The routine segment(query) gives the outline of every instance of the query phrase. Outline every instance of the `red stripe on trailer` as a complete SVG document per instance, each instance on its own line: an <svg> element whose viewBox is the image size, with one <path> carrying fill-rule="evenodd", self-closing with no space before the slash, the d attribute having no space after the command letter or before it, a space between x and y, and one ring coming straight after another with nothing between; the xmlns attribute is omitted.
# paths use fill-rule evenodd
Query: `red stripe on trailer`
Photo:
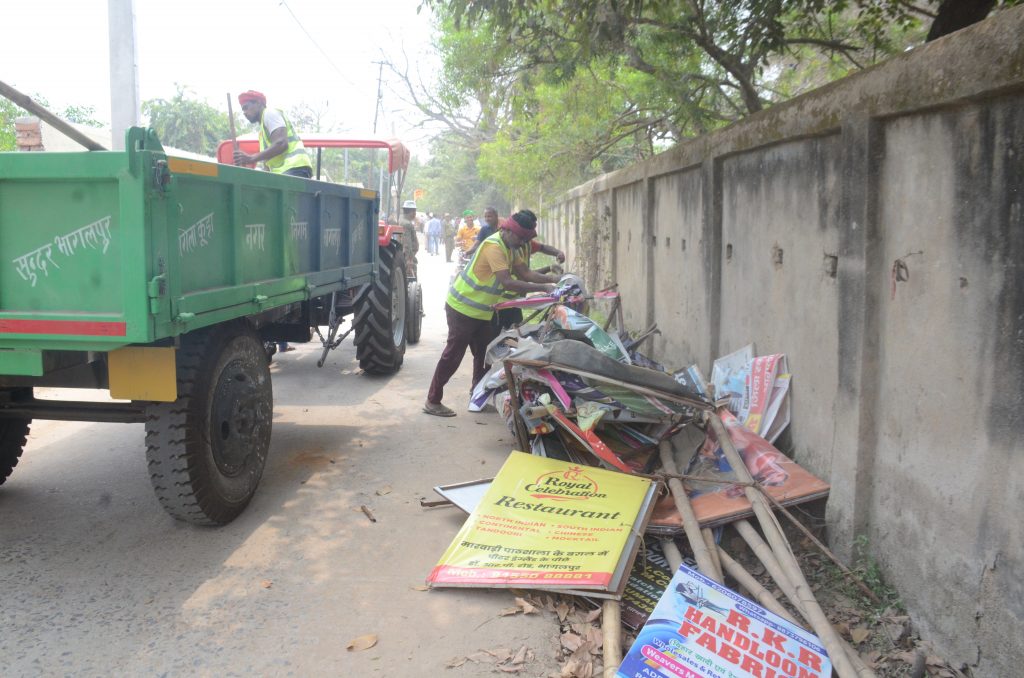
<svg viewBox="0 0 1024 678"><path fill-rule="evenodd" d="M54 334L96 336L126 336L126 322L56 320L0 319L0 333L13 334Z"/></svg>

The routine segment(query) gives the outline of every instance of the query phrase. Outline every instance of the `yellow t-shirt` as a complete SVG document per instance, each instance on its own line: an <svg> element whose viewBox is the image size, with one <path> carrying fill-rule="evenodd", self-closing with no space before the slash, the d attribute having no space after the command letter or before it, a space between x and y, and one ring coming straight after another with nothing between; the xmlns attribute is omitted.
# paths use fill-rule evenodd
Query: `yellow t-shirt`
<svg viewBox="0 0 1024 678"><path fill-rule="evenodd" d="M473 247L476 237L479 232L479 227L475 225L471 227L463 224L459 229L456 235L456 239L459 243L460 247L463 251L468 251Z"/></svg>
<svg viewBox="0 0 1024 678"><path fill-rule="evenodd" d="M515 263L526 261L526 249L521 247L511 251L511 261L507 258L503 249L497 244L484 241L481 245L472 271L477 280L485 281L491 279L498 271L510 270Z"/></svg>

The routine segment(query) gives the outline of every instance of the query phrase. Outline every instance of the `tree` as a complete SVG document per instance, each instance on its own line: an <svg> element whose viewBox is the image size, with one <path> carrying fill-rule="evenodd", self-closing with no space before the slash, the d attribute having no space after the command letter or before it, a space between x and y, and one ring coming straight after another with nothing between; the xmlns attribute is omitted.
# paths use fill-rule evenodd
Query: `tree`
<svg viewBox="0 0 1024 678"><path fill-rule="evenodd" d="M170 100L154 99L144 102L142 106L143 114L149 118L149 124L157 133L162 143L180 149L211 156L215 155L219 142L230 137L230 129L227 114L214 108L204 101L197 100L191 91L179 84L175 95ZM236 128L244 130L247 124L236 116Z"/></svg>

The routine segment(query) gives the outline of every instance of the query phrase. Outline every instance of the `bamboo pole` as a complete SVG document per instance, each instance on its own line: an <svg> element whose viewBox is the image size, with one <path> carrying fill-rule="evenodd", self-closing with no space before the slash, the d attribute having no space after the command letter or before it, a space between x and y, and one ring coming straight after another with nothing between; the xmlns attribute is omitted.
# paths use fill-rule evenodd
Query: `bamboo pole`
<svg viewBox="0 0 1024 678"><path fill-rule="evenodd" d="M529 453L530 449L528 437L520 412L520 402L511 366L507 360L504 364L504 370L510 398L510 405L512 409L512 419L515 432L520 451Z"/></svg>
<svg viewBox="0 0 1024 678"><path fill-rule="evenodd" d="M716 572L723 576L724 574L713 532L711 528L701 528L701 533L705 543L712 557Z"/></svg>
<svg viewBox="0 0 1024 678"><path fill-rule="evenodd" d="M778 586L805 620L809 620L807 612L796 592L795 588L786 576L771 550L761 537L747 521L740 521L736 524L739 533L755 553ZM875 674L863 661L855 649L843 638L839 636L840 645L845 656L852 665L858 678L875 678ZM835 665L835 661L833 652L829 649L829 655ZM740 527L739 522L743 522L744 526Z"/></svg>
<svg viewBox="0 0 1024 678"><path fill-rule="evenodd" d="M725 570L759 602L762 606L795 625L803 627L803 623L799 621L788 612L775 597L766 589L741 565L719 546L718 548L719 556Z"/></svg>
<svg viewBox="0 0 1024 678"><path fill-rule="evenodd" d="M859 577L837 558L831 550L824 544L799 520L769 493L763 486L756 486L769 501L773 504L776 509L790 520L792 524L796 527L822 551L844 574L848 579L852 580L869 599L876 604L882 604L877 596Z"/></svg>
<svg viewBox="0 0 1024 678"><path fill-rule="evenodd" d="M677 478L668 478L668 485L678 511L682 518L685 532L694 553L698 568L701 573L719 583L723 583L723 577L716 567L702 533L700 527L682 483ZM677 472L669 441L663 440L659 445L659 454L663 466L671 475Z"/></svg>
<svg viewBox="0 0 1024 678"><path fill-rule="evenodd" d="M682 556L678 548L673 540L668 538L660 540L663 552L669 564L673 574L678 571L682 563Z"/></svg>
<svg viewBox="0 0 1024 678"><path fill-rule="evenodd" d="M830 622L814 596L778 523L763 494L749 485L743 491L750 502L774 554L792 584L796 595L806 612L805 616L829 653L834 669L840 678L852 678L858 674L845 651L842 639ZM732 442L717 412L708 412L708 420L729 463L740 480L751 484L755 481Z"/></svg>
<svg viewBox="0 0 1024 678"><path fill-rule="evenodd" d="M604 678L615 678L618 669L622 661L622 642L621 609L619 601L613 600L604 600L603 605L602 617Z"/></svg>
<svg viewBox="0 0 1024 678"><path fill-rule="evenodd" d="M56 129L84 147L91 151L102 151L109 150L86 135L36 102L30 97L3 82L0 82L0 94L7 98L20 107L46 121Z"/></svg>

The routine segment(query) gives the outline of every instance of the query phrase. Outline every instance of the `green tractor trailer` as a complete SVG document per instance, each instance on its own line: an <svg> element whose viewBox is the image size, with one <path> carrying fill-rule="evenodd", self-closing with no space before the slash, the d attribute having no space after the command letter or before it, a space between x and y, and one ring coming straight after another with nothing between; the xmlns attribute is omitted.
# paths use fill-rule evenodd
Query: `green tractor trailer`
<svg viewBox="0 0 1024 678"><path fill-rule="evenodd" d="M145 423L145 450L152 483L161 505L175 518L201 524L227 524L245 508L258 486L270 445L273 399L266 341L305 342L319 335L326 353L354 330L358 361L366 373L387 374L399 370L405 350L407 286L399 231L379 224L380 205L377 191L168 156L152 130L130 128L124 152L0 153L0 485L9 477L21 455L33 419ZM35 398L35 387L108 389L115 402L85 402ZM339 339L336 332L345 317L353 324Z"/></svg>

